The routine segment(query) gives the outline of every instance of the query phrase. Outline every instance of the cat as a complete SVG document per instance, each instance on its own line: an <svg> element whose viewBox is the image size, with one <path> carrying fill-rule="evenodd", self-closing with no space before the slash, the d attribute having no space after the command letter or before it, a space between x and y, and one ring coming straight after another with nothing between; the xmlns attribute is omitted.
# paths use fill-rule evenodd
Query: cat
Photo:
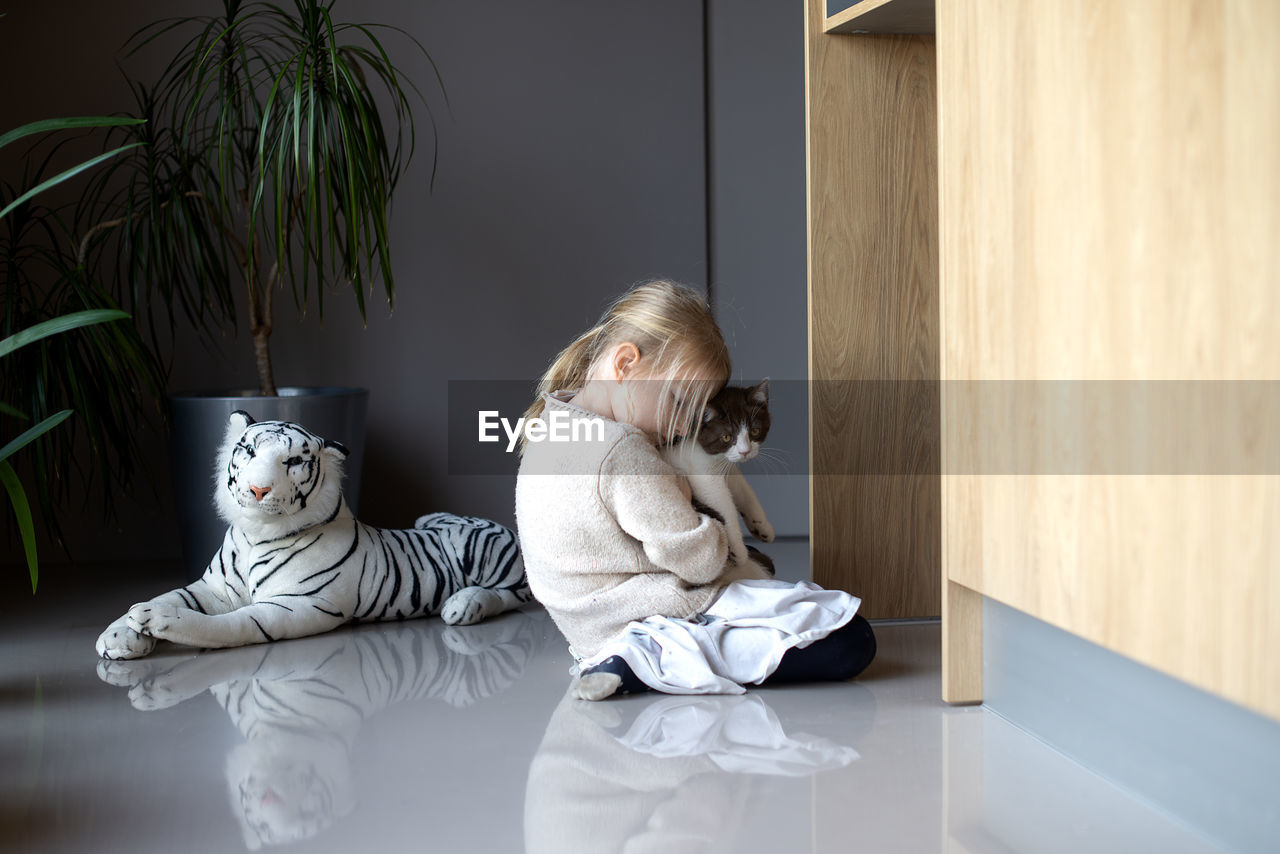
<svg viewBox="0 0 1280 854"><path fill-rule="evenodd" d="M754 491L737 468L737 464L755 458L768 433L771 421L768 406L769 380L750 387L725 386L705 407L696 437L685 437L660 450L664 459L688 478L696 507L725 523L729 541L729 556L732 563L741 566L753 557L746 546L737 518L740 514L751 533L762 542L771 542L776 535ZM772 574L768 559L756 552L757 560Z"/></svg>

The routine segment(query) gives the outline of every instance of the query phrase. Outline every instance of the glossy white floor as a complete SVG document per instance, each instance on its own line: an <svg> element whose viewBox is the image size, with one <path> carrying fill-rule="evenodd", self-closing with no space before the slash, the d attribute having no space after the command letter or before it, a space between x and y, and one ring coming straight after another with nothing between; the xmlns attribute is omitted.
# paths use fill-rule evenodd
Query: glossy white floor
<svg viewBox="0 0 1280 854"><path fill-rule="evenodd" d="M939 630L936 624L877 625L880 655L863 677L851 683L755 690L745 696L689 698L647 695L593 704L566 698L571 658L553 624L536 606L469 629L448 629L436 619L351 629L274 645L205 653L170 646L134 663L100 664L91 647L98 632L130 603L158 591L155 580L111 589L100 578L67 591L47 569L39 596L8 593L0 622L0 849L17 851L228 852L286 843L302 851L601 852L1105 852L1214 850L1171 818L1135 800L981 707L951 708L939 701ZM803 577L808 546L801 541L771 547L784 576Z"/></svg>

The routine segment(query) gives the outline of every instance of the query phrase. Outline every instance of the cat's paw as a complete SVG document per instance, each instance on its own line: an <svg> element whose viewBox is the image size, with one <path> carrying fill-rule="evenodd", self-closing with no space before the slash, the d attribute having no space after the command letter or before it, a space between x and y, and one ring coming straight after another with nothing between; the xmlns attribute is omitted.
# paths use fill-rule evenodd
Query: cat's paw
<svg viewBox="0 0 1280 854"><path fill-rule="evenodd" d="M767 519L762 518L756 519L748 518L746 520L747 526L752 535L762 542L769 543L773 541L775 537L775 532L773 527Z"/></svg>
<svg viewBox="0 0 1280 854"><path fill-rule="evenodd" d="M479 622L491 614L498 613L502 608L501 598L494 591L479 587L468 587L456 592L445 601L441 611L441 618L447 625L469 625Z"/></svg>
<svg viewBox="0 0 1280 854"><path fill-rule="evenodd" d="M138 658L148 655L156 646L156 639L140 633L128 625L126 619L122 618L111 625L97 639L95 649L100 658L111 660L122 660Z"/></svg>
<svg viewBox="0 0 1280 854"><path fill-rule="evenodd" d="M135 632L155 638L164 638L166 634L181 618L181 608L170 604L154 602L145 602L134 605L126 615L128 627Z"/></svg>

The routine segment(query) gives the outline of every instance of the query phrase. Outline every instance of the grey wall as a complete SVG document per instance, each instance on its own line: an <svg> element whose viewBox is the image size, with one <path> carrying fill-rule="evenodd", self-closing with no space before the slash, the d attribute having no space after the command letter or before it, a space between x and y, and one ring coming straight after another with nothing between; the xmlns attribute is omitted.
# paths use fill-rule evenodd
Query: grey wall
<svg viewBox="0 0 1280 854"><path fill-rule="evenodd" d="M711 237L711 293L719 322L729 344L737 378L748 383L770 377L772 426L764 455L743 467L779 535L808 535L807 301L805 199L803 4L773 0L708 0Z"/></svg>
<svg viewBox="0 0 1280 854"><path fill-rule="evenodd" d="M398 298L392 316L375 303L363 329L349 294L328 294L323 325L313 316L297 321L286 298L278 301L274 350L277 378L284 385L362 385L371 390L361 516L375 525L407 525L419 514L441 508L511 522L515 459L509 476L449 474L445 396L450 380L535 379L555 352L596 317L607 300L635 281L662 275L702 286L708 279L703 8L686 0L625 4L439 0L371 0L349 8L351 17L401 26L423 42L441 69L451 106L427 90L439 124L440 160L434 191L428 191L429 156L419 156L404 179L391 220ZM713 290L740 376L804 377L803 130L801 10L757 0L729 14L712 0L713 164ZM3 128L43 117L128 110L131 101L113 65L117 48L133 30L152 19L214 4L175 2L17 4L0 23L0 73L27 83L6 90ZM75 559L166 560L177 557L164 436L156 434L155 491L145 483L119 501L120 522L104 526L92 510L76 512L72 546ZM253 385L250 346L244 330L206 348L185 330L178 330L171 390ZM768 485L758 488L784 533L805 533L807 520L771 497ZM778 433L803 465L803 406ZM422 82L431 79L426 63L401 52L410 74ZM17 561L16 544L6 542L5 563Z"/></svg>

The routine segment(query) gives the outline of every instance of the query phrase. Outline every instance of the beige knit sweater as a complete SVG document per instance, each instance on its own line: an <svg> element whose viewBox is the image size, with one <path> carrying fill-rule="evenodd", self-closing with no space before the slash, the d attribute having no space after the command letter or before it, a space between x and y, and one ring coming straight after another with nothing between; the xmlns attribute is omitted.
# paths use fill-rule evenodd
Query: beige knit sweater
<svg viewBox="0 0 1280 854"><path fill-rule="evenodd" d="M660 457L652 441L637 427L603 418L564 401L575 394L570 390L546 395L545 419L558 410L563 418L599 419L604 424L604 436L580 434L577 440L528 442L517 479L515 505L518 534L530 587L566 637L576 658L589 658L631 621L657 615L687 619L705 610L727 584L736 579L768 577L754 563L726 567L727 543L723 524L694 510L677 472Z"/></svg>

